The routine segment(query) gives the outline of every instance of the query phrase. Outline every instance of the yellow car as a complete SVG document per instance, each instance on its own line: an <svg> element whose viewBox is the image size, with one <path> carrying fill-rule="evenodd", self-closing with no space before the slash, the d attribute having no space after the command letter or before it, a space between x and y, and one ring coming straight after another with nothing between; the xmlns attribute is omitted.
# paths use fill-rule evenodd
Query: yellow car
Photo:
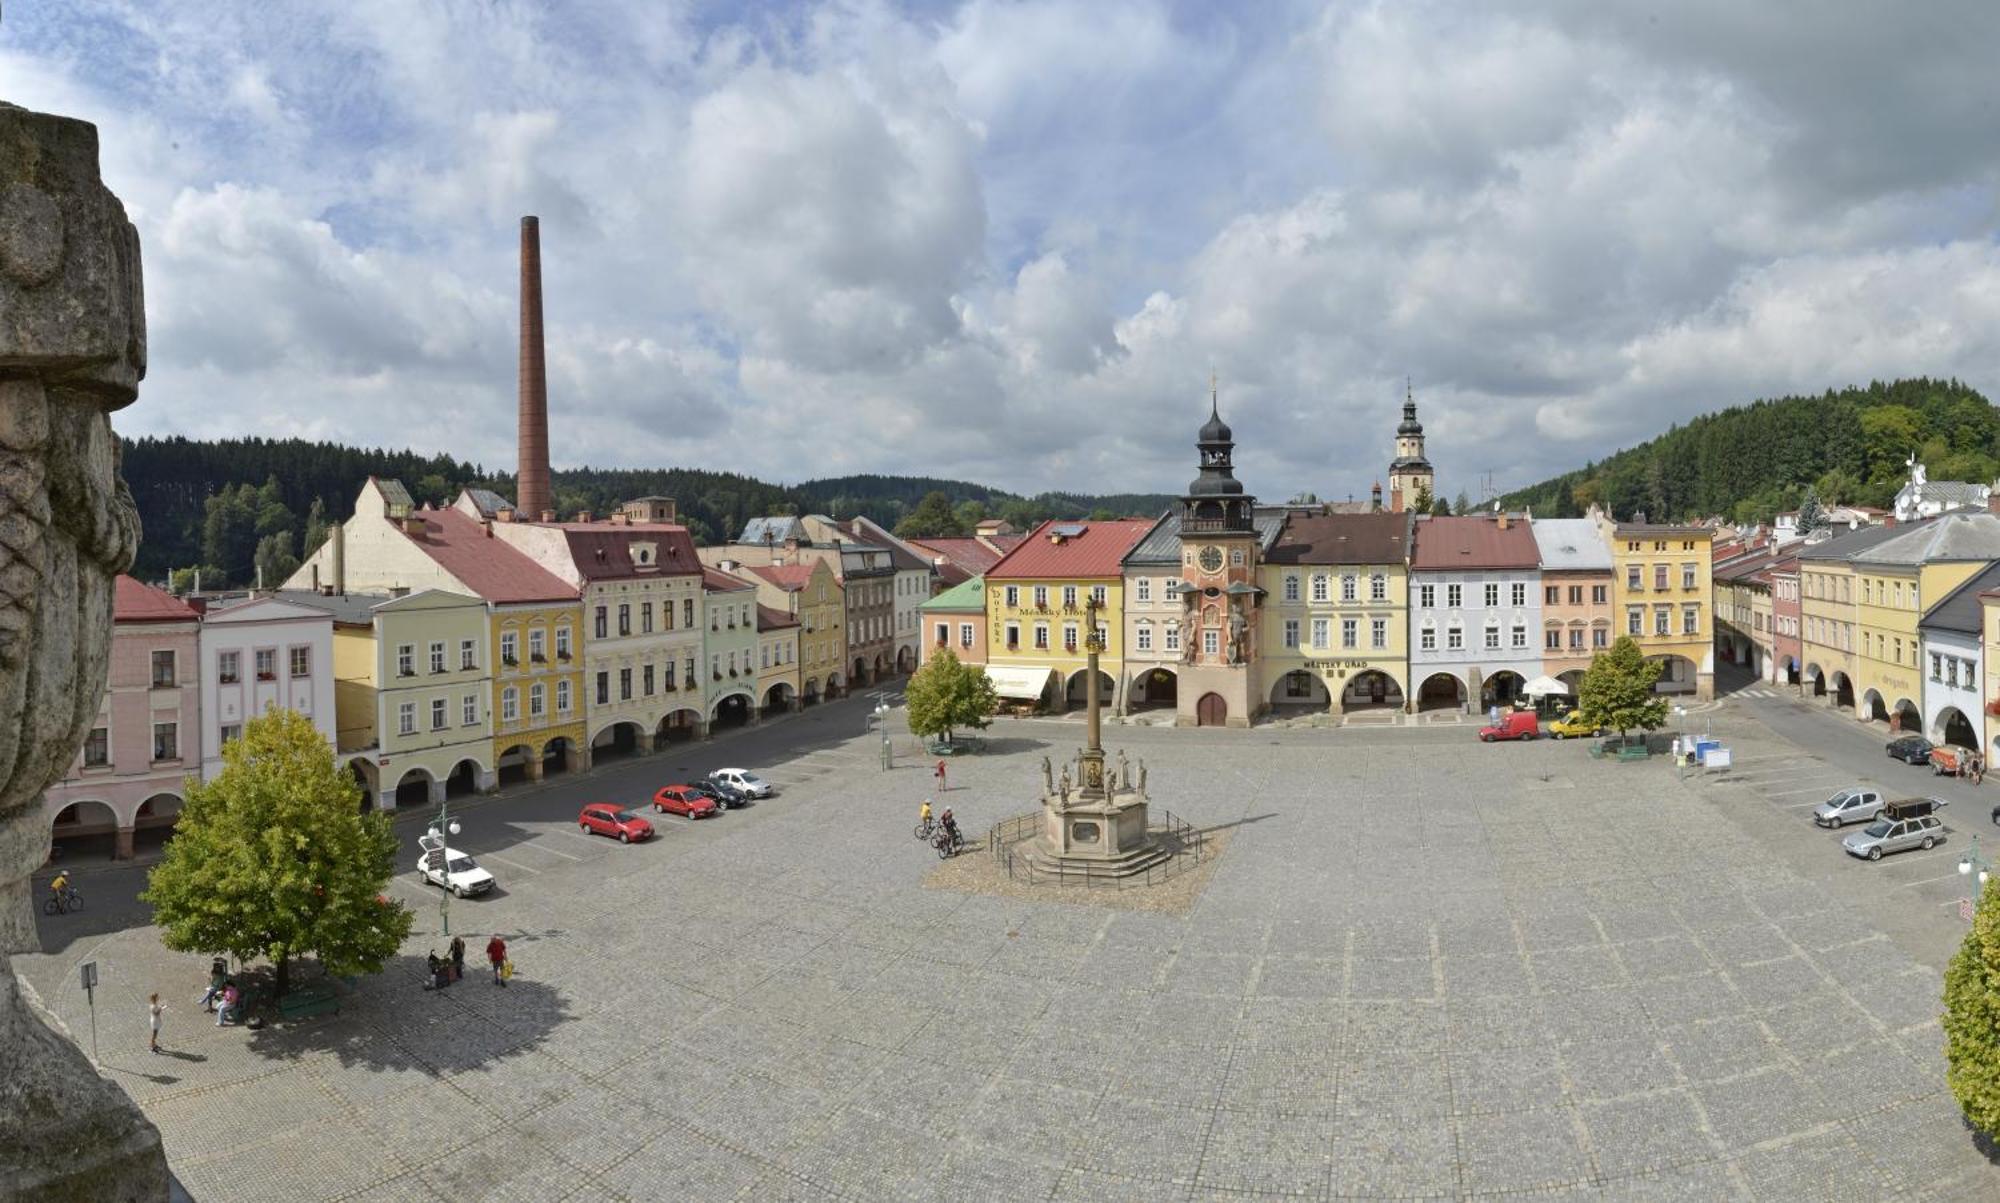
<svg viewBox="0 0 2000 1203"><path fill-rule="evenodd" d="M1581 712L1574 711L1549 724L1547 730L1552 737L1558 739L1574 737L1590 737L1604 734L1604 728L1600 725L1585 719Z"/></svg>

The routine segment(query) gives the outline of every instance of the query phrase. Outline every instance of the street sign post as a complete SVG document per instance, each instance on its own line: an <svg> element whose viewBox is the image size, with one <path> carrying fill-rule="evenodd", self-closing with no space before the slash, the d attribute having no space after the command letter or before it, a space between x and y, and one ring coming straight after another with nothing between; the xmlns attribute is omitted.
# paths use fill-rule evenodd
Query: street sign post
<svg viewBox="0 0 2000 1203"><path fill-rule="evenodd" d="M85 992L89 1009L92 1040L92 1054L93 1062L98 1061L98 1048L94 1007L94 989L98 982L98 969L96 961L86 961L79 965L80 983Z"/></svg>

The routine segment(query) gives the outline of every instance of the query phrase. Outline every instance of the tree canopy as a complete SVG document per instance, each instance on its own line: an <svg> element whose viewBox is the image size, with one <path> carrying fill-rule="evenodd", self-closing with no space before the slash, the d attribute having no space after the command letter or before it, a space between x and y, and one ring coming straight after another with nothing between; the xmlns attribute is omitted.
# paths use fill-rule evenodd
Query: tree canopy
<svg viewBox="0 0 2000 1203"><path fill-rule="evenodd" d="M244 961L267 957L276 965L279 994L287 988L291 961L310 954L336 975L378 972L411 931L413 916L402 904L380 898L394 869L398 844L387 815L361 813L359 789L310 720L290 710L272 710L245 723L242 736L223 745L223 770L208 781L191 784L174 835L141 898L152 906L165 946L178 951L226 952Z"/></svg>
<svg viewBox="0 0 2000 1203"><path fill-rule="evenodd" d="M1605 459L1505 495L1501 501L1511 509L1530 505L1537 516L1579 516L1595 501L1622 520L1642 511L1654 520L1687 520L1721 513L1740 521L1768 522L1776 512L1796 507L1810 485L1824 504L1888 505L1906 478L1908 456L1916 453L1933 479L1990 482L2000 473L2000 413L1978 392L1960 381L1918 378L1759 401L1709 413Z"/></svg>
<svg viewBox="0 0 2000 1203"><path fill-rule="evenodd" d="M1990 1136L2000 1136L2000 892L1986 886L1981 888L1971 927L1945 971L1943 1025L1946 1039L1947 1081L1969 1124Z"/></svg>
<svg viewBox="0 0 2000 1203"><path fill-rule="evenodd" d="M984 729L999 706L995 686L980 667L963 664L948 647L937 650L910 679L905 690L908 723L912 732L922 737L940 737L949 742L956 728Z"/></svg>
<svg viewBox="0 0 2000 1203"><path fill-rule="evenodd" d="M1617 729L1622 737L1632 729L1653 730L1665 721L1668 703L1653 690L1664 665L1645 659L1636 641L1629 636L1620 636L1606 652L1598 653L1584 674L1579 690L1579 707L1585 719L1595 725Z"/></svg>

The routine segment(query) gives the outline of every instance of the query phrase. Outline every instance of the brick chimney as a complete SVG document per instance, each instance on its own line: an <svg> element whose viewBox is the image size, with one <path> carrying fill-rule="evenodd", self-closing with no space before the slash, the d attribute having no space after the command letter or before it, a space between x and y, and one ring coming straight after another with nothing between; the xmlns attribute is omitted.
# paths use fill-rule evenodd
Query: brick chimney
<svg viewBox="0 0 2000 1203"><path fill-rule="evenodd" d="M546 370L545 366L538 217L525 215L520 222L520 338L518 384L518 456L516 505L521 512L536 514L552 509L548 439Z"/></svg>

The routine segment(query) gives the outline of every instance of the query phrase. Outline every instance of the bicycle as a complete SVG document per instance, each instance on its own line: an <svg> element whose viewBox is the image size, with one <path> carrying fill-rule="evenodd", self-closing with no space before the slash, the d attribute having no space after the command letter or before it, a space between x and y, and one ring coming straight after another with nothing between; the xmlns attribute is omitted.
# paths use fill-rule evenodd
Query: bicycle
<svg viewBox="0 0 2000 1203"><path fill-rule="evenodd" d="M931 841L940 859L951 859L963 846L963 838L961 834L940 826Z"/></svg>
<svg viewBox="0 0 2000 1203"><path fill-rule="evenodd" d="M60 893L53 892L44 900L43 914L52 916L83 909L83 899L74 886L67 886Z"/></svg>
<svg viewBox="0 0 2000 1203"><path fill-rule="evenodd" d="M929 840L938 829L938 825L935 819L926 819L916 824L913 830L913 837L920 842Z"/></svg>

